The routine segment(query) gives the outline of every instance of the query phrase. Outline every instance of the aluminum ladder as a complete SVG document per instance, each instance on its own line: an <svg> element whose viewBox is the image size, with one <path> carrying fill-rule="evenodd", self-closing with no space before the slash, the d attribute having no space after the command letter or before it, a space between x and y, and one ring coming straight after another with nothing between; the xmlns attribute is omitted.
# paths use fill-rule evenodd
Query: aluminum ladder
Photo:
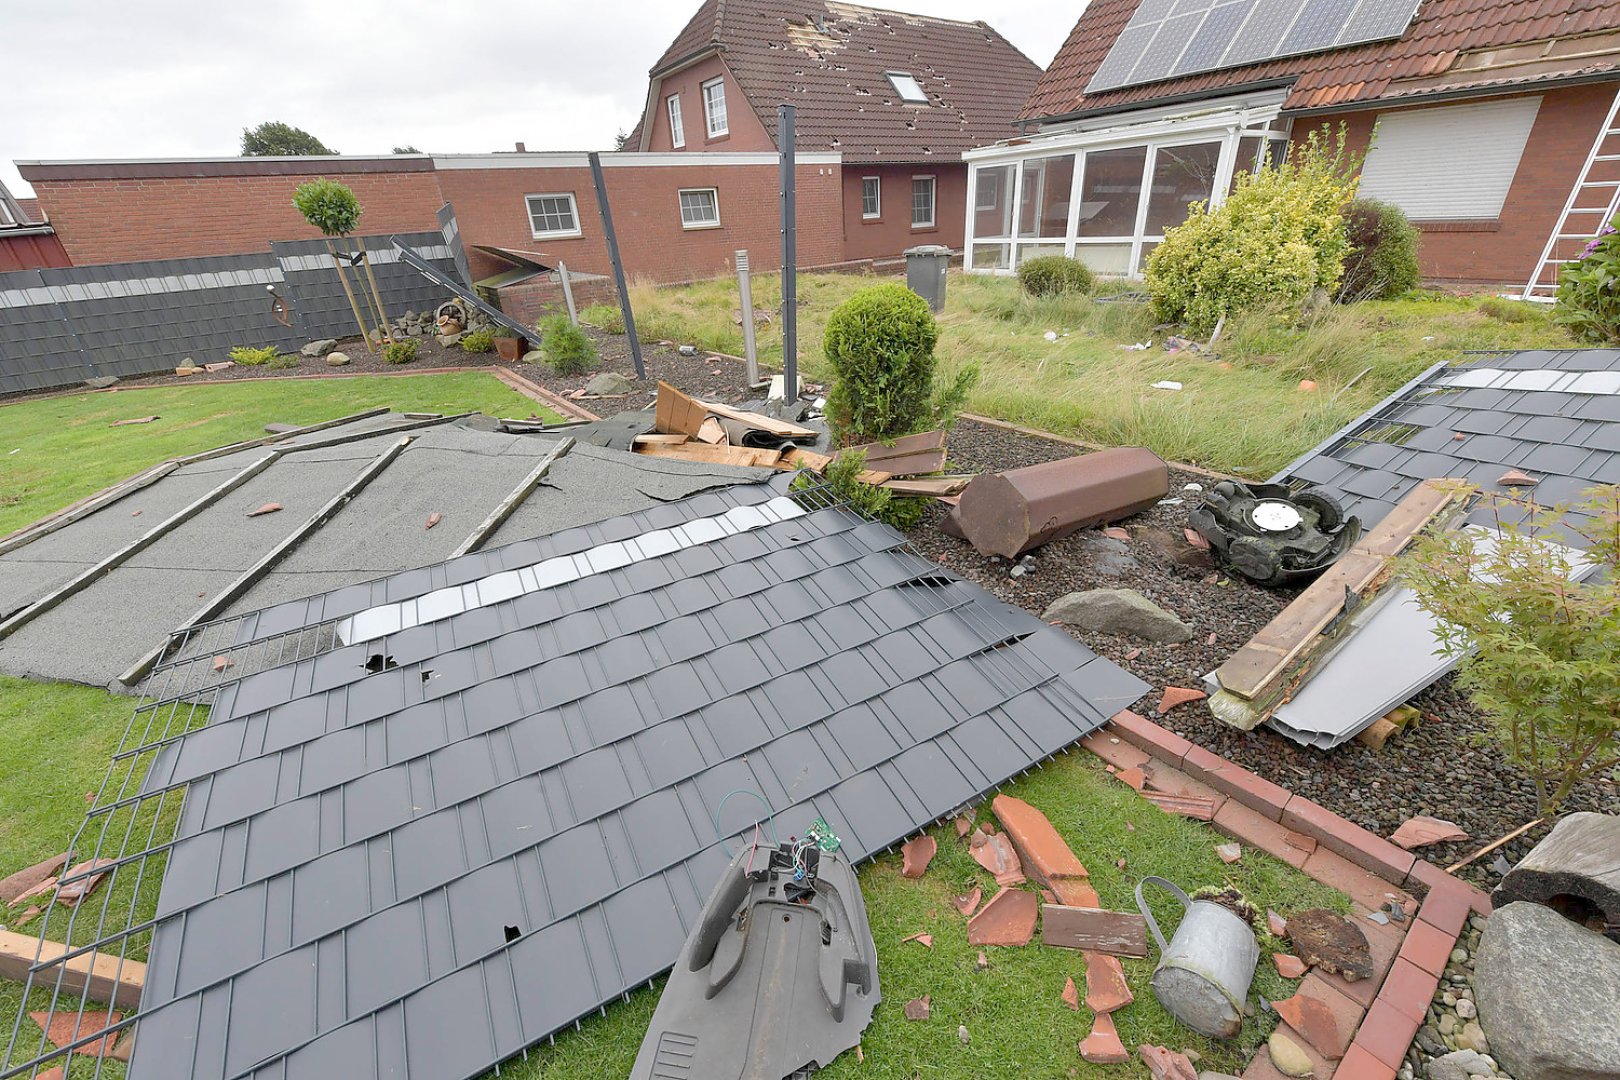
<svg viewBox="0 0 1620 1080"><path fill-rule="evenodd" d="M1571 241L1588 242L1620 211L1620 125L1620 88L1616 94L1559 219L1542 252L1533 274L1520 294L1523 300L1550 300L1556 293L1560 267L1574 258L1576 250L1569 246ZM1612 179L1592 179L1593 170L1604 163L1616 163L1598 171Z"/></svg>

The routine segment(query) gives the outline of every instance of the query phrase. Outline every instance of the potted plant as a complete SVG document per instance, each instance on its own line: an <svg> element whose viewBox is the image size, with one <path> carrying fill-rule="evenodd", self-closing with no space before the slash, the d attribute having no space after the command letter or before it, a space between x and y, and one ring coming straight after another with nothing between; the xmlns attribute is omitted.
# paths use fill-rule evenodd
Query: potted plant
<svg viewBox="0 0 1620 1080"><path fill-rule="evenodd" d="M496 325L493 329L495 349L500 359L509 362L517 362L528 350L528 341L505 326Z"/></svg>

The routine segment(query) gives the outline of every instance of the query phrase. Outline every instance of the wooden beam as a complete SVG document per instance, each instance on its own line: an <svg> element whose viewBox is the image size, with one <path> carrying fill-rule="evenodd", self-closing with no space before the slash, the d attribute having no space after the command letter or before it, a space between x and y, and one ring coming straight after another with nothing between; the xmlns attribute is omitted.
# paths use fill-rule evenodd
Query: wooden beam
<svg viewBox="0 0 1620 1080"><path fill-rule="evenodd" d="M655 444L678 445L688 442L691 437L685 434L670 434L653 432L636 436L633 441L633 445L651 445Z"/></svg>
<svg viewBox="0 0 1620 1080"><path fill-rule="evenodd" d="M949 477L937 477L893 478L880 482L879 485L899 495L930 497L949 496L959 494L974 477L970 476L951 476Z"/></svg>
<svg viewBox="0 0 1620 1080"><path fill-rule="evenodd" d="M488 517L450 554L449 558L456 558L480 548L518 506L522 504L539 485L556 461L567 454L575 444L573 437L565 437L543 456L531 471Z"/></svg>
<svg viewBox="0 0 1620 1080"><path fill-rule="evenodd" d="M826 469L835 459L830 456L798 448L793 448L781 452L778 468L796 469L802 466L823 475ZM859 481L876 486L884 484L891 479L891 474L871 469L866 469L856 475Z"/></svg>
<svg viewBox="0 0 1620 1080"><path fill-rule="evenodd" d="M696 435L697 440L712 445L728 445L728 437L725 429L718 420L711 416L704 419Z"/></svg>
<svg viewBox="0 0 1620 1080"><path fill-rule="evenodd" d="M896 439L891 443L872 443L844 448L839 454L865 452L867 466L898 476L908 476L935 473L944 468L946 455L945 446L945 433L942 428Z"/></svg>
<svg viewBox="0 0 1620 1080"><path fill-rule="evenodd" d="M94 1000L129 1010L139 1009L147 965L138 961L94 953L84 953L36 972L36 986L55 986L60 975L63 992L85 995ZM38 965L55 961L67 952L67 947L60 943L0 929L0 978L23 983Z"/></svg>
<svg viewBox="0 0 1620 1080"><path fill-rule="evenodd" d="M696 401L696 403L709 413L724 419L729 419L772 434L786 438L817 439L820 433L806 427L777 419L763 414L736 409L721 403Z"/></svg>
<svg viewBox="0 0 1620 1080"><path fill-rule="evenodd" d="M567 417L592 422L602 418L578 404L538 385L518 374L503 367L497 365L487 369L503 382L525 396L542 404Z"/></svg>
<svg viewBox="0 0 1620 1080"><path fill-rule="evenodd" d="M1042 907L1042 940L1045 945L1084 950L1122 956L1143 957L1148 956L1145 919L1139 914L1125 913L1044 903Z"/></svg>
<svg viewBox="0 0 1620 1080"><path fill-rule="evenodd" d="M657 390L654 427L657 432L668 434L682 434L697 437L710 410L696 399L680 391L668 383L660 380Z"/></svg>
<svg viewBox="0 0 1620 1080"><path fill-rule="evenodd" d="M636 445L635 452L649 456L672 458L696 462L744 467L775 468L780 458L780 451L766 449L734 446L714 446L698 442L688 442L680 444L665 444L653 443Z"/></svg>

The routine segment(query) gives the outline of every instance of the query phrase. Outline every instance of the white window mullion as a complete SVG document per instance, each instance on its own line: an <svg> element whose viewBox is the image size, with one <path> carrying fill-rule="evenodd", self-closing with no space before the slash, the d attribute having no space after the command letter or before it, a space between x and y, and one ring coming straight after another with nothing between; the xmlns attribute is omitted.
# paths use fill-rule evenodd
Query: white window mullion
<svg viewBox="0 0 1620 1080"><path fill-rule="evenodd" d="M1024 165L1027 158L1015 164L1012 177L1012 189L1008 204L1007 232L1009 245L1008 267L1015 270L1018 264L1019 242L1019 229L1025 168Z"/></svg>
<svg viewBox="0 0 1620 1080"><path fill-rule="evenodd" d="M1139 205L1131 245L1130 261L1128 265L1128 276L1133 277L1139 276L1138 264L1140 259L1147 215L1152 195L1152 179L1156 163L1158 145L1149 145L1145 157L1144 169L1139 196Z"/></svg>
<svg viewBox="0 0 1620 1080"><path fill-rule="evenodd" d="M1075 166L1073 171L1065 238L1065 254L1071 258L1075 257L1078 235L1081 193L1083 189L1083 181L1086 152L1077 150L1075 154Z"/></svg>
<svg viewBox="0 0 1620 1080"><path fill-rule="evenodd" d="M964 244L963 249L963 271L971 271L974 265L973 251L977 205L978 180L982 166L969 166L965 203Z"/></svg>

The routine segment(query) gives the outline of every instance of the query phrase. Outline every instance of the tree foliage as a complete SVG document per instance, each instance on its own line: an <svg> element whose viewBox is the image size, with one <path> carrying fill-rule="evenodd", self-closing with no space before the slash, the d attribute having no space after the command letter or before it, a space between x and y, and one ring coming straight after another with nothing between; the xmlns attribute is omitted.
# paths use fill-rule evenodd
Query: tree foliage
<svg viewBox="0 0 1620 1080"><path fill-rule="evenodd" d="M1567 327L1578 339L1595 344L1620 343L1620 231L1610 222L1587 244L1582 254L1561 269L1553 317L1555 321Z"/></svg>
<svg viewBox="0 0 1620 1080"><path fill-rule="evenodd" d="M391 152L394 154L417 154L422 152L416 146L409 144L401 146L394 146Z"/></svg>
<svg viewBox="0 0 1620 1080"><path fill-rule="evenodd" d="M326 178L321 178L301 184L295 191L293 203L308 223L327 236L344 236L356 231L362 211L362 207L353 191L342 183Z"/></svg>
<svg viewBox="0 0 1620 1080"><path fill-rule="evenodd" d="M1348 302L1392 298L1419 285L1420 271L1417 256L1419 234L1400 207L1368 199L1357 199L1344 208L1348 247L1338 299Z"/></svg>
<svg viewBox="0 0 1620 1080"><path fill-rule="evenodd" d="M279 121L267 121L251 129L244 129L241 142L241 154L245 156L288 156L333 155L337 153L308 132Z"/></svg>
<svg viewBox="0 0 1620 1080"><path fill-rule="evenodd" d="M1436 633L1441 653L1459 660L1457 682L1485 716L1508 761L1531 775L1543 815L1554 813L1577 782L1620 766L1620 593L1620 486L1594 488L1574 507L1535 508L1522 525L1517 503L1499 507L1500 540L1493 545L1477 544L1478 531L1458 530L1420 537L1402 561L1401 572L1424 606L1441 621ZM1570 581L1571 568L1558 539L1561 518L1583 537L1586 558L1597 565L1597 571L1580 584Z"/></svg>

